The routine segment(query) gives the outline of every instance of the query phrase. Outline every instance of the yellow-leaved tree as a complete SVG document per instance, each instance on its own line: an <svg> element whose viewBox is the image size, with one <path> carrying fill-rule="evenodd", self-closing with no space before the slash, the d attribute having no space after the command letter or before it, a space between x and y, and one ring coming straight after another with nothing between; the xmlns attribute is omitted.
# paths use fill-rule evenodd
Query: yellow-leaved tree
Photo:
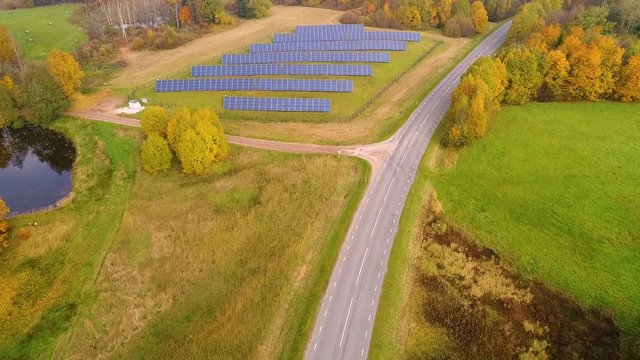
<svg viewBox="0 0 640 360"><path fill-rule="evenodd" d="M157 133L150 133L142 144L141 157L143 168L148 172L153 174L166 172L171 166L172 154L168 144L167 140Z"/></svg>
<svg viewBox="0 0 640 360"><path fill-rule="evenodd" d="M473 2L471 9L471 16L475 32L480 33L484 31L487 27L488 23L488 14L484 6L482 1L477 0Z"/></svg>
<svg viewBox="0 0 640 360"><path fill-rule="evenodd" d="M622 69L617 92L621 101L625 102L640 101L640 55L636 55L631 57L626 65Z"/></svg>
<svg viewBox="0 0 640 360"><path fill-rule="evenodd" d="M49 72L58 83L68 97L72 96L79 88L85 75L76 59L70 54L64 51L57 49L53 49L46 60L46 65Z"/></svg>
<svg viewBox="0 0 640 360"><path fill-rule="evenodd" d="M0 198L0 246L7 247L9 243L8 240L8 233L9 227L8 223L5 218L10 211L9 207L6 204L3 199Z"/></svg>
<svg viewBox="0 0 640 360"><path fill-rule="evenodd" d="M141 127L146 136L153 134L164 136L167 132L167 126L169 119L168 115L163 107L156 106L148 106L143 113L141 117Z"/></svg>
<svg viewBox="0 0 640 360"><path fill-rule="evenodd" d="M225 159L228 157L229 147L224 136L223 129L216 113L208 109L204 109L198 110L192 113L186 108L180 108L173 113L167 127L167 135L170 143L182 165L183 173L194 175L204 175L210 172L216 163Z"/></svg>

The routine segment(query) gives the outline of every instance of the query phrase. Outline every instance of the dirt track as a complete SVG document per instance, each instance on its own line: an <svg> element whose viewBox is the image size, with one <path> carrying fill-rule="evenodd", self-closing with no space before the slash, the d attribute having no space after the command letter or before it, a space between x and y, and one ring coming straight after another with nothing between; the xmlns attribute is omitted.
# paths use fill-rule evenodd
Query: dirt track
<svg viewBox="0 0 640 360"><path fill-rule="evenodd" d="M208 35L175 49L159 51L142 51L136 52L123 50L122 57L129 65L112 80L110 85L120 88L134 88L142 85L159 77L165 77L169 74L175 73L194 64L207 62L214 58L265 39L277 32L281 32L292 28L296 25L336 23L343 12L332 10L304 7L272 6L271 15L263 19L242 21L241 25L222 32Z"/></svg>

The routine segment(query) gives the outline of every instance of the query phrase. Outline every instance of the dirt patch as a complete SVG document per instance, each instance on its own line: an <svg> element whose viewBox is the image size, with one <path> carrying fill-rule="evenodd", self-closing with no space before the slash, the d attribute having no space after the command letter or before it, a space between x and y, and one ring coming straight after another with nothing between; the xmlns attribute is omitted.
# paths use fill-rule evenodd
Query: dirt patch
<svg viewBox="0 0 640 360"><path fill-rule="evenodd" d="M437 356L449 358L477 358L510 359L520 357L546 359L617 359L621 357L621 332L610 316L594 309L585 309L573 300L539 282L521 277L507 267L493 250L480 246L460 230L445 221L440 213L434 213L432 207L424 210L424 224L421 235L423 243L422 259L418 266L417 289L420 301L415 305L414 316L430 325L442 328L453 345ZM419 346L414 339L407 351L410 358L432 357L431 349ZM414 338L421 338L417 328L409 336Z"/></svg>
<svg viewBox="0 0 640 360"><path fill-rule="evenodd" d="M159 51L142 51L136 52L123 49L122 57L129 65L113 79L110 84L115 87L131 89L137 87L161 77L184 70L190 65L207 62L222 55L247 46L252 43L266 39L275 33L290 29L297 25L337 23L343 12L334 10L300 7L273 6L269 17L261 19L244 21L238 26L227 31L208 35L175 49Z"/></svg>

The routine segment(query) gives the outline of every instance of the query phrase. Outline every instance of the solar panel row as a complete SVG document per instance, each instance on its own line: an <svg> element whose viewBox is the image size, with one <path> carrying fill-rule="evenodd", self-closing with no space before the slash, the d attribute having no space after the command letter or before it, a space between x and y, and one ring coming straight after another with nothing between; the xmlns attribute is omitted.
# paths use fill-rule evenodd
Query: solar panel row
<svg viewBox="0 0 640 360"><path fill-rule="evenodd" d="M406 42L402 41L382 40L361 40L357 41L316 41L294 42L284 42L268 44L253 44L250 48L250 53L277 52L306 51L335 51L354 50L358 51L367 50L379 50L402 51L406 50Z"/></svg>
<svg viewBox="0 0 640 360"><path fill-rule="evenodd" d="M418 42L421 38L420 32L390 31L369 31L367 32L326 32L320 33L316 32L302 33L280 33L274 35L274 43L289 42L327 41L369 40L384 40L407 41Z"/></svg>
<svg viewBox="0 0 640 360"><path fill-rule="evenodd" d="M240 110L263 111L301 112L329 112L331 109L331 101L327 99L289 98L264 98L242 97L225 97L223 104L224 110Z"/></svg>
<svg viewBox="0 0 640 360"><path fill-rule="evenodd" d="M364 32L364 24L337 24L335 25L314 25L296 26L295 32Z"/></svg>
<svg viewBox="0 0 640 360"><path fill-rule="evenodd" d="M372 76L373 72L371 65L359 65L343 64L339 65L327 64L250 64L246 65L227 65L205 66L192 66L191 76L196 77L229 76L253 76L276 75L303 75L326 76Z"/></svg>
<svg viewBox="0 0 640 360"><path fill-rule="evenodd" d="M224 78L222 79L192 79L170 80L157 80L156 87L156 92L204 91L289 91L312 92L353 92L353 80L331 80L309 79L272 79L256 78L252 79L234 78Z"/></svg>
<svg viewBox="0 0 640 360"><path fill-rule="evenodd" d="M227 54L222 56L222 64L245 64L268 63L305 62L358 62L381 63L386 63L390 62L390 54L383 52L333 52L310 51L306 52L261 53L241 54Z"/></svg>

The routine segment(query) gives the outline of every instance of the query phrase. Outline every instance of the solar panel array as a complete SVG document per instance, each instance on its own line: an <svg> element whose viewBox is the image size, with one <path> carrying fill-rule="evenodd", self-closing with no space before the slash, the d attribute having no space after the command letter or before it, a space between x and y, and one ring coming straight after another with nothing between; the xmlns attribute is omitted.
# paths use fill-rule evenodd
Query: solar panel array
<svg viewBox="0 0 640 360"><path fill-rule="evenodd" d="M316 25L296 26L295 31L296 33L321 32L364 32L364 24L337 24L335 25Z"/></svg>
<svg viewBox="0 0 640 360"><path fill-rule="evenodd" d="M225 110L239 110L262 111L297 112L329 112L331 109L331 101L327 99L289 98L266 98L244 97L225 97L223 105Z"/></svg>
<svg viewBox="0 0 640 360"><path fill-rule="evenodd" d="M224 78L222 79L193 79L171 80L157 80L156 85L156 92L206 91L290 91L313 92L353 92L353 80L331 80L309 79L280 79L258 78L249 79L239 78Z"/></svg>
<svg viewBox="0 0 640 360"><path fill-rule="evenodd" d="M390 63L390 54L383 52L334 52L308 51L305 52L260 53L240 54L231 54L223 55L222 60L222 64L244 64L300 62L358 62L381 63Z"/></svg>
<svg viewBox="0 0 640 360"><path fill-rule="evenodd" d="M367 50L379 50L402 51L406 51L406 42L402 41L382 40L362 40L358 41L315 41L293 42L286 42L267 44L253 44L250 48L250 53L279 52L304 51L337 51L354 50L358 51Z"/></svg>
<svg viewBox="0 0 640 360"><path fill-rule="evenodd" d="M316 32L300 33L280 33L274 35L274 43L289 42L329 41L378 40L411 41L418 42L421 38L420 32L390 31L368 31L366 32L324 32L320 33Z"/></svg>
<svg viewBox="0 0 640 360"><path fill-rule="evenodd" d="M320 76L372 76L373 70L371 65L360 65L342 64L338 65L328 64L250 64L246 65L226 65L204 66L192 66L191 75L195 77L232 76L255 76L278 75L297 75Z"/></svg>
<svg viewBox="0 0 640 360"><path fill-rule="evenodd" d="M155 92L206 91L278 91L301 92L353 92L353 80L267 78L231 78L237 76L302 75L311 76L372 76L373 70L371 65L338 64L293 64L301 62L310 63L316 62L339 63L389 63L392 57L387 51L405 51L407 41L420 41L421 35L417 32L381 31L365 31L363 24L298 26L293 34L276 34L272 44L255 44L251 45L249 54L227 54L222 57L222 65L192 67L192 79L170 80L157 80ZM299 98L224 97L224 110L272 111L293 112L331 112L331 99Z"/></svg>

